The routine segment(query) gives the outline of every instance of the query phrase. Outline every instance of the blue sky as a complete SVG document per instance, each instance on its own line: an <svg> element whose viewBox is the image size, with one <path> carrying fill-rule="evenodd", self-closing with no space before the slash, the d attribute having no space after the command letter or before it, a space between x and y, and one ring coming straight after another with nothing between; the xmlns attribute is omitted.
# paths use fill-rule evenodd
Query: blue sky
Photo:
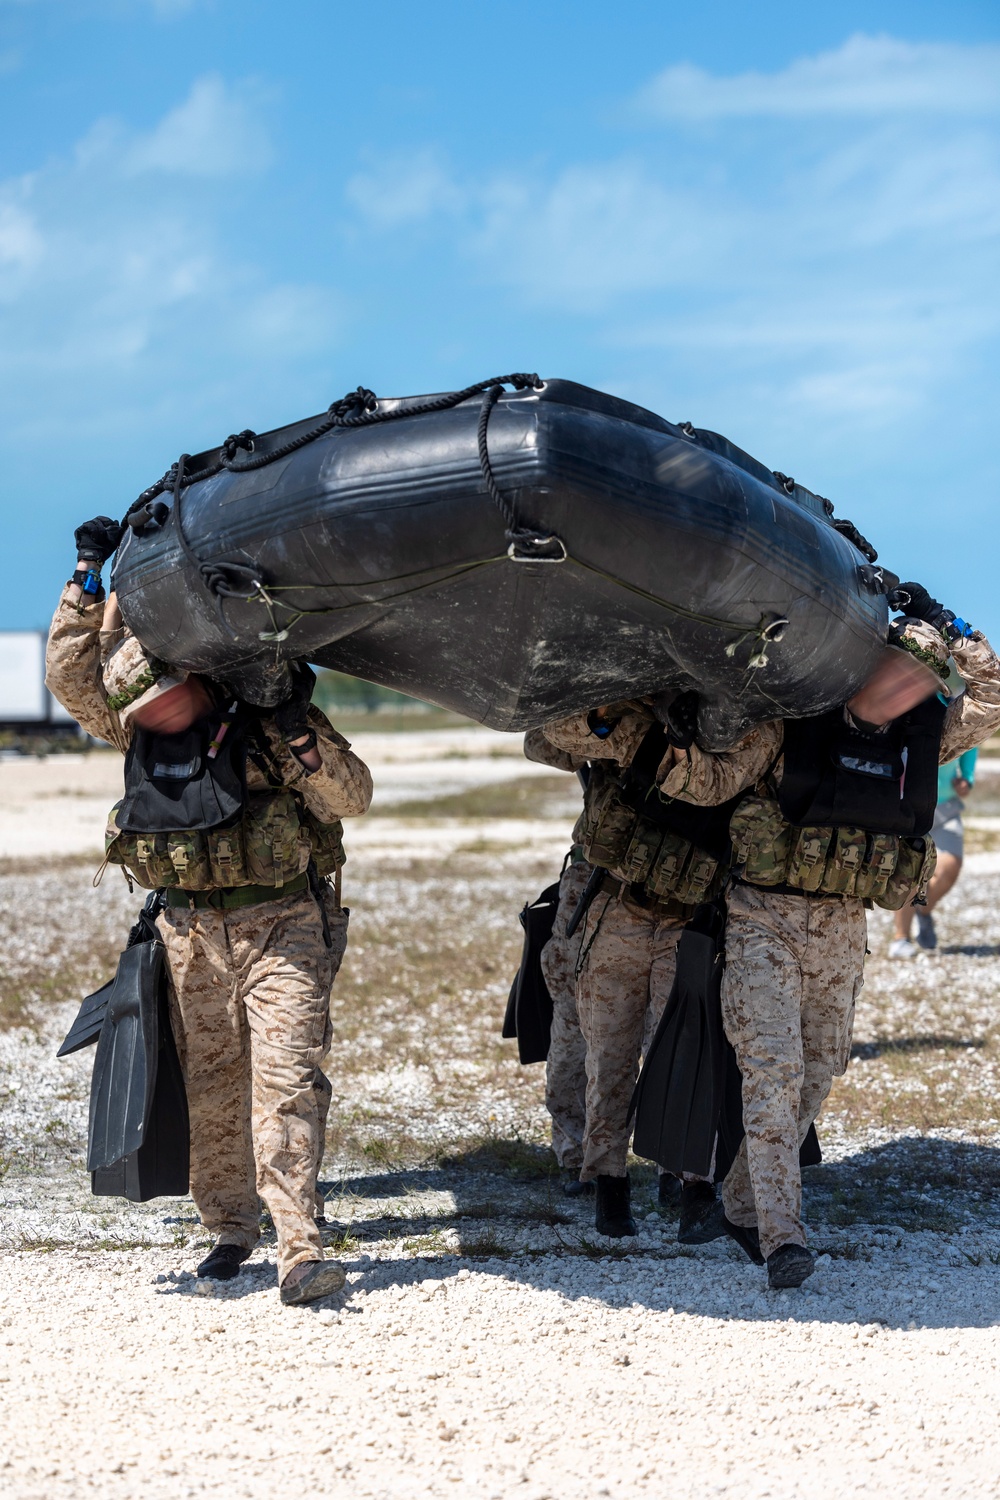
<svg viewBox="0 0 1000 1500"><path fill-rule="evenodd" d="M489 6L465 0L370 4L179 0L0 0L0 468L6 560L0 627L43 625L72 562L72 527L97 510L117 514L183 450L196 451L245 426L263 429L320 409L359 381L385 395L451 388L512 368L574 378L725 433L762 460L827 495L877 543L884 561L999 637L996 417L1000 392L1000 10L994 3L816 4L562 0Z"/></svg>

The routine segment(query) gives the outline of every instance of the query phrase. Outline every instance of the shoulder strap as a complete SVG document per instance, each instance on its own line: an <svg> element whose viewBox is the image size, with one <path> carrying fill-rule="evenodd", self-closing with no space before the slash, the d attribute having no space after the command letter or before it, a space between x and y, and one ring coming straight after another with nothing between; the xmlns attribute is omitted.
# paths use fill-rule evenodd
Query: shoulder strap
<svg viewBox="0 0 1000 1500"><path fill-rule="evenodd" d="M259 715L245 705L241 705L241 710L245 710L246 715L244 723L247 740L247 754L263 775L272 788L279 788L285 785L277 770L269 743L263 729Z"/></svg>

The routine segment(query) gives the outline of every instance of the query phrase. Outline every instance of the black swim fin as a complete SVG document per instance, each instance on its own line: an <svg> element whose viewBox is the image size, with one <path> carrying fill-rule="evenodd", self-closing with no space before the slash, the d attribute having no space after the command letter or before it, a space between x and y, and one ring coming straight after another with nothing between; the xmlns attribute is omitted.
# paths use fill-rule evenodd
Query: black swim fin
<svg viewBox="0 0 1000 1500"><path fill-rule="evenodd" d="M541 952L551 936L559 899L559 884L555 883L544 890L534 902L526 903L519 916L524 932L521 964L511 987L502 1032L504 1038L517 1038L520 1063L527 1064L546 1061L549 1050L553 1007L541 967Z"/></svg>
<svg viewBox="0 0 1000 1500"><path fill-rule="evenodd" d="M159 1000L164 961L162 944L144 941L122 952L111 988L95 1058L91 1090L87 1168L92 1172L109 1166L136 1151L141 1143L155 1088L159 1048Z"/></svg>
<svg viewBox="0 0 1000 1500"><path fill-rule="evenodd" d="M649 1048L629 1108L635 1115L634 1151L678 1176L684 1171L707 1177L711 1165L723 1095L724 1061L720 995L724 958L724 911L718 904L708 903L698 909L693 919L684 929L678 945L675 980L662 1017Z"/></svg>
<svg viewBox="0 0 1000 1500"><path fill-rule="evenodd" d="M114 978L98 990L85 998L73 1023L56 1054L57 1058L62 1058L98 1041L107 1011L109 1001L116 982ZM155 922L162 905L160 892L151 892L129 934L125 949L130 949L141 943L157 941L158 937Z"/></svg>
<svg viewBox="0 0 1000 1500"><path fill-rule="evenodd" d="M97 1042L104 1022L110 997L114 984L114 979L84 999L75 1020L56 1054L57 1058L65 1057L80 1049Z"/></svg>
<svg viewBox="0 0 1000 1500"><path fill-rule="evenodd" d="M823 1159L822 1150L817 1133L815 1123L811 1123L800 1147L799 1160L800 1168L820 1165Z"/></svg>
<svg viewBox="0 0 1000 1500"><path fill-rule="evenodd" d="M101 1196L120 1196L137 1203L161 1196L180 1197L187 1193L189 1185L189 1120L184 1082L169 1019L165 978L160 987L158 1003L158 1055L155 1084L143 1126L141 1143L135 1151L109 1166L92 1171L92 1193Z"/></svg>

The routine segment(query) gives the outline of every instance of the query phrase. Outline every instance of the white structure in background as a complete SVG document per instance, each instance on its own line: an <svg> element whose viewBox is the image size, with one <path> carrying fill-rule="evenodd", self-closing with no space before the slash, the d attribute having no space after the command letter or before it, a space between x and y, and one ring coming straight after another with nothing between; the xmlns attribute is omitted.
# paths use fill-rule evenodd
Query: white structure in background
<svg viewBox="0 0 1000 1500"><path fill-rule="evenodd" d="M24 631L0 631L0 727L20 729L75 728L72 718L47 690L44 683L46 632L38 630Z"/></svg>

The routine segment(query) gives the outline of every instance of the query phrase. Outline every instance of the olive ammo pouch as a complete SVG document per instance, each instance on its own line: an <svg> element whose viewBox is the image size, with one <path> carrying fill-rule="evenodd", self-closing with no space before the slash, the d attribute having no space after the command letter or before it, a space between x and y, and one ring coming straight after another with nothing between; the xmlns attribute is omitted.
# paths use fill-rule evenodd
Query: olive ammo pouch
<svg viewBox="0 0 1000 1500"><path fill-rule="evenodd" d="M814 826L797 827L786 820L776 799L749 797L733 813L730 825L734 854L734 873L747 883L767 888L785 888L802 894L847 896L865 900L890 910L898 910L914 897L922 897L935 867L936 853L932 839L870 832L850 827Z"/></svg>
<svg viewBox="0 0 1000 1500"><path fill-rule="evenodd" d="M619 785L609 781L592 800L584 827L579 831L586 861L609 872L627 885L638 886L644 895L654 899L673 899L690 906L713 898L722 888L726 872L724 864L686 837L642 815L624 801Z"/></svg>
<svg viewBox="0 0 1000 1500"><path fill-rule="evenodd" d="M139 833L121 829L118 818L121 802L111 812L105 838L106 861L123 866L136 882L147 888L174 887L194 891L255 885L280 887L307 869L312 859L320 879L332 873L344 863L341 822L321 823L288 788L247 793L242 812L229 822L209 828Z"/></svg>

